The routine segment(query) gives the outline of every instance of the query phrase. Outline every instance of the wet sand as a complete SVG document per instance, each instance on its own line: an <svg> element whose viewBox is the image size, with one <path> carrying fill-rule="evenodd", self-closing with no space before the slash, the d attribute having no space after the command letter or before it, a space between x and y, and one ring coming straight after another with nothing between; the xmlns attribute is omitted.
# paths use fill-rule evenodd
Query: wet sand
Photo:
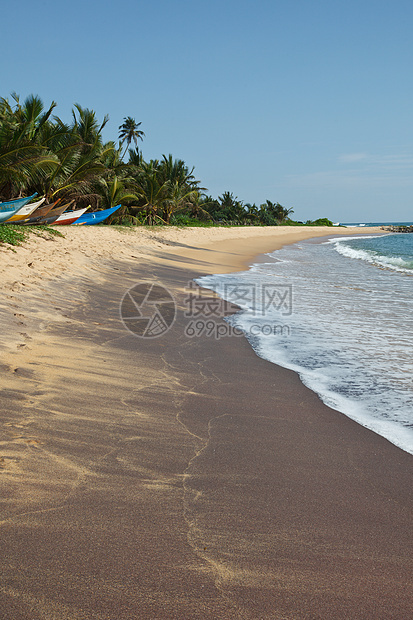
<svg viewBox="0 0 413 620"><path fill-rule="evenodd" d="M317 396L303 386L295 374L258 358L243 337L187 337L188 283L199 274L240 269L256 255L286 242L326 232L295 231L284 237L253 235L211 238L197 231L178 236L168 232L151 237L104 245L106 254L96 261L97 249L70 250L74 230L67 241L38 242L30 251L32 267L23 262L19 272L30 274L42 262L45 275L53 253L73 263L73 274L61 270L56 278L34 276L6 283L0 314L4 335L2 346L2 401L0 458L1 538L0 617L19 620L127 620L144 618L401 618L413 616L411 534L413 457L321 403ZM119 303L126 290L138 282L158 282L173 292L179 312L171 329L159 339L142 339L129 334L119 319ZM19 250L14 262L21 260L26 250Z"/></svg>

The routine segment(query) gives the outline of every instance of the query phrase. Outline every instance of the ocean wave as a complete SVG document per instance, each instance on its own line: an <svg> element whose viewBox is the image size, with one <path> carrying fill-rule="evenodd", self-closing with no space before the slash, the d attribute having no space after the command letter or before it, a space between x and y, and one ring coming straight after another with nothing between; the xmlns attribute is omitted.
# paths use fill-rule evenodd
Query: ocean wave
<svg viewBox="0 0 413 620"><path fill-rule="evenodd" d="M241 291L254 289L256 294L245 297L236 304L242 309L225 320L243 332L256 354L267 360L296 372L304 384L316 393L324 403L384 437L404 450L413 454L413 433L411 412L413 407L411 347L413 328L411 279L404 276L413 274L412 268L407 267L409 259L413 262L412 239L400 235L394 236L365 237L359 244L353 237L333 239L326 243L302 243L286 247L269 255L272 262L258 262L247 272L201 277L197 283L215 291L223 297L237 284ZM260 290L271 285L291 288L291 313L283 314L275 303L261 307Z"/></svg>
<svg viewBox="0 0 413 620"><path fill-rule="evenodd" d="M413 261L406 260L399 256L394 256L379 254L376 250L356 249L351 247L344 242L344 240L335 241L334 247L337 252L344 256L352 259L361 260L382 268L395 270L401 272L412 274L413 270Z"/></svg>
<svg viewBox="0 0 413 620"><path fill-rule="evenodd" d="M373 368L365 368L363 361L357 360L352 353L349 357L336 339L333 347L319 348L320 334L307 332L299 327L300 318L296 324L292 323L291 329L285 337L281 335L267 335L262 331L251 336L251 324L258 321L249 311L241 311L225 319L232 325L243 331L254 351L260 357L297 373L304 385L316 393L327 406L347 416L367 428L383 436L402 449L413 454L413 434L410 426L411 398L407 397L402 385L389 391ZM388 417L386 411L392 412Z"/></svg>

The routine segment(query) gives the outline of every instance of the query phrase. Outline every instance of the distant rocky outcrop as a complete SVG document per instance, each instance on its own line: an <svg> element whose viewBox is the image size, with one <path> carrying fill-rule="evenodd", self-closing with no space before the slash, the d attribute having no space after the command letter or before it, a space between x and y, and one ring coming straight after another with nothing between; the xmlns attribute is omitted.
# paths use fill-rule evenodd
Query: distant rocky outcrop
<svg viewBox="0 0 413 620"><path fill-rule="evenodd" d="M396 226L392 225L390 226L382 227L382 229L389 232L402 233L413 233L413 225L406 225Z"/></svg>

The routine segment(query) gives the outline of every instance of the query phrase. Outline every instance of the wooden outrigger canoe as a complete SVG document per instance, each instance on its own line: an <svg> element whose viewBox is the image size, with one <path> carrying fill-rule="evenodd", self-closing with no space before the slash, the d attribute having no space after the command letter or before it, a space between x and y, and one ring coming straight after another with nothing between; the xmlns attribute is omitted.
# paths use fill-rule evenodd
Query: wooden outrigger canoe
<svg viewBox="0 0 413 620"><path fill-rule="evenodd" d="M40 218L36 218L36 222L34 222L35 225L49 225L53 223L61 216L64 211L72 205L74 201L69 202L57 207L55 207L51 210L44 216ZM29 219L28 221L24 221L18 222L22 225L32 225L33 223Z"/></svg>
<svg viewBox="0 0 413 620"><path fill-rule="evenodd" d="M88 207L81 209L73 211L69 211L65 212L54 221L53 225L68 225L73 223L90 208L89 205Z"/></svg>
<svg viewBox="0 0 413 620"><path fill-rule="evenodd" d="M32 195L28 197L24 198L20 198L14 199L8 201L0 202L0 212L5 211L12 210L16 210L28 203L31 200L37 196L37 192Z"/></svg>
<svg viewBox="0 0 413 620"><path fill-rule="evenodd" d="M52 211L62 199L58 199L58 200L51 204L40 206L27 218L23 220L15 222L21 224L26 224L35 225L41 223L41 220Z"/></svg>
<svg viewBox="0 0 413 620"><path fill-rule="evenodd" d="M12 217L8 218L7 223L14 223L26 219L31 216L34 211L42 205L46 198L44 197L35 203L29 203L20 208Z"/></svg>
<svg viewBox="0 0 413 620"><path fill-rule="evenodd" d="M117 206L107 209L95 212L90 213L86 213L81 216L74 223L74 225L93 225L101 223L109 217L117 210L122 206L117 204Z"/></svg>
<svg viewBox="0 0 413 620"><path fill-rule="evenodd" d="M14 215L37 195L35 192L34 194L26 198L15 199L8 201L0 203L0 223L6 221Z"/></svg>

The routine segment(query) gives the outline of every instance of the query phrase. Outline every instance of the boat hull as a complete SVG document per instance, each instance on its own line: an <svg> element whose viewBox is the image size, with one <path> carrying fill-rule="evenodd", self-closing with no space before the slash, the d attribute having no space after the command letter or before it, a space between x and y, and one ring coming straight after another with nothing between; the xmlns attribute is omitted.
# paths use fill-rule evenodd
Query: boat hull
<svg viewBox="0 0 413 620"><path fill-rule="evenodd" d="M4 212L11 211L15 212L16 211L27 204L31 200L37 196L37 193L34 194L26 198L21 198L10 200L11 201L0 202L0 212Z"/></svg>
<svg viewBox="0 0 413 620"><path fill-rule="evenodd" d="M40 223L40 221L54 209L59 201L55 201L57 202L51 204L40 206L28 217L17 223L32 224Z"/></svg>
<svg viewBox="0 0 413 620"><path fill-rule="evenodd" d="M46 198L44 197L37 202L32 204L27 204L22 207L11 217L6 221L12 223L22 220L26 219L31 216L34 211L42 205Z"/></svg>
<svg viewBox="0 0 413 620"><path fill-rule="evenodd" d="M54 221L53 225L69 225L73 223L81 217L86 211L89 207L86 208L77 210L64 213Z"/></svg>
<svg viewBox="0 0 413 620"><path fill-rule="evenodd" d="M53 223L57 218L61 216L64 211L72 205L72 202L70 202L58 207L55 207L49 211L46 215L39 218L35 218L36 220L34 223L31 219L19 222L18 223L22 225L49 225Z"/></svg>
<svg viewBox="0 0 413 620"><path fill-rule="evenodd" d="M95 225L101 223L111 216L113 213L121 207L121 204L116 206L108 209L91 213L86 213L79 218L74 224L77 225Z"/></svg>
<svg viewBox="0 0 413 620"><path fill-rule="evenodd" d="M26 198L17 199L10 201L0 203L0 223L5 222L18 213L19 210L21 209L37 195L36 193Z"/></svg>

